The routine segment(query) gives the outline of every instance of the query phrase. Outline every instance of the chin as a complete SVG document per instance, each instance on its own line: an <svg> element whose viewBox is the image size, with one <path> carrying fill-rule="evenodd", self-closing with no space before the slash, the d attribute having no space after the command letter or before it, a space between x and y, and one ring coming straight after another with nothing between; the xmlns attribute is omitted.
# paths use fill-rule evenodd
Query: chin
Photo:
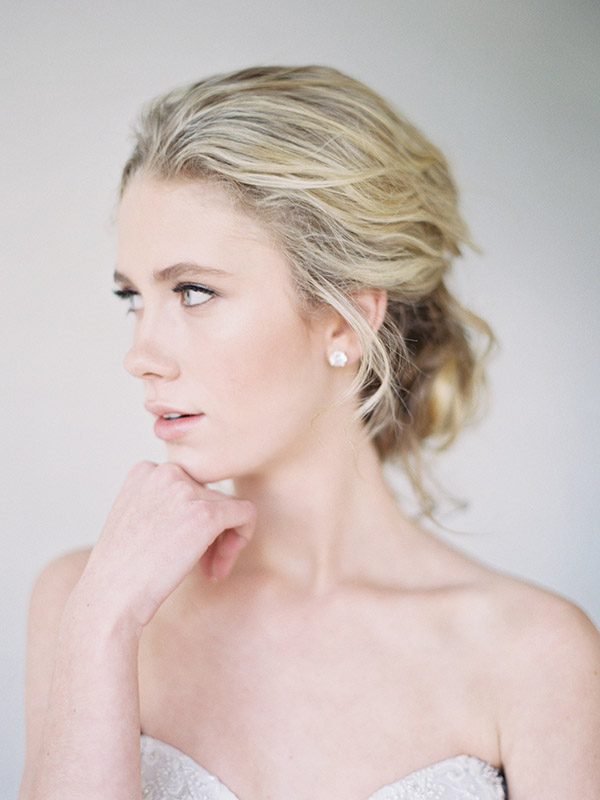
<svg viewBox="0 0 600 800"><path fill-rule="evenodd" d="M208 464L206 453L200 454L196 449L180 445L168 445L166 452L167 461L180 467L197 482L201 484L218 483L235 477L232 465L224 463L223 459L212 458Z"/></svg>

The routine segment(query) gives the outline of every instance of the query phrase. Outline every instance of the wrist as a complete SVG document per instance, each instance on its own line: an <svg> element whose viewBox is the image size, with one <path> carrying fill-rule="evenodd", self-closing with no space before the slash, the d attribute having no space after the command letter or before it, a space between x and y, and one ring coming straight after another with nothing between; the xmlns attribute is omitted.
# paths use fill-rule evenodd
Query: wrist
<svg viewBox="0 0 600 800"><path fill-rule="evenodd" d="M115 638L138 641L141 635L142 627L135 615L131 612L126 603L121 603L107 592L94 591L91 586L81 580L73 590L64 610L61 625L61 633L66 635L72 633L79 638L86 638L90 637L102 640Z"/></svg>

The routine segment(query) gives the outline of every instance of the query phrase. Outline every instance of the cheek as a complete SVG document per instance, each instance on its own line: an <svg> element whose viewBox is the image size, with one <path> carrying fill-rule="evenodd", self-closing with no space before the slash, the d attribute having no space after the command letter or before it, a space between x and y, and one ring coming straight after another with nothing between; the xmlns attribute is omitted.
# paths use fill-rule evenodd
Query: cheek
<svg viewBox="0 0 600 800"><path fill-rule="evenodd" d="M311 406L310 398L319 396L327 372L325 356L321 354L319 345L303 322L297 318L271 317L267 320L245 327L242 333L222 342L222 363L214 364L214 368L222 377L230 398L235 402L257 400L266 408L275 406L282 401L307 403Z"/></svg>

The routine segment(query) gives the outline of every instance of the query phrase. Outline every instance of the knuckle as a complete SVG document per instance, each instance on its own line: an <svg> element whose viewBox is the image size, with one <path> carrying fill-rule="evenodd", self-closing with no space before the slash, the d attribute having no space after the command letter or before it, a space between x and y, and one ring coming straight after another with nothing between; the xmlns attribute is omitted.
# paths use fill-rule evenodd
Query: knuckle
<svg viewBox="0 0 600 800"><path fill-rule="evenodd" d="M141 461L134 465L130 470L127 477L128 479L133 478L133 479L138 478L144 477L152 472L156 468L156 464L152 462L148 461Z"/></svg>
<svg viewBox="0 0 600 800"><path fill-rule="evenodd" d="M164 480L167 482L172 482L182 478L185 474L183 470L178 466L170 462L166 462L157 466L156 471L157 478Z"/></svg>
<svg viewBox="0 0 600 800"><path fill-rule="evenodd" d="M200 500L194 503L194 515L196 519L206 524L214 522L216 515L216 511L215 504L210 502Z"/></svg>

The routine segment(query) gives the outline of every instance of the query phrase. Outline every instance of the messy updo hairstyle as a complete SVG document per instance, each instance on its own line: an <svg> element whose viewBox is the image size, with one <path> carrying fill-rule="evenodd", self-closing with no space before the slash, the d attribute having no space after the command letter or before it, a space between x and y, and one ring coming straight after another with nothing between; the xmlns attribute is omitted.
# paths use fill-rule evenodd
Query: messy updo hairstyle
<svg viewBox="0 0 600 800"><path fill-rule="evenodd" d="M488 325L457 302L444 283L452 261L469 239L457 207L457 192L444 157L425 137L369 88L330 67L259 67L218 75L171 91L148 105L139 119L133 152L122 172L121 194L138 172L165 181L210 181L224 188L240 208L265 224L289 262L301 309L308 314L327 303L351 324L361 343L362 355L352 390L360 399L359 412L384 461L400 457L424 510L431 510L421 474L422 448L427 441L440 449L449 445L470 413L481 374L477 342L492 339ZM387 292L388 304L384 322L376 335L370 328L352 294L373 287Z"/></svg>

